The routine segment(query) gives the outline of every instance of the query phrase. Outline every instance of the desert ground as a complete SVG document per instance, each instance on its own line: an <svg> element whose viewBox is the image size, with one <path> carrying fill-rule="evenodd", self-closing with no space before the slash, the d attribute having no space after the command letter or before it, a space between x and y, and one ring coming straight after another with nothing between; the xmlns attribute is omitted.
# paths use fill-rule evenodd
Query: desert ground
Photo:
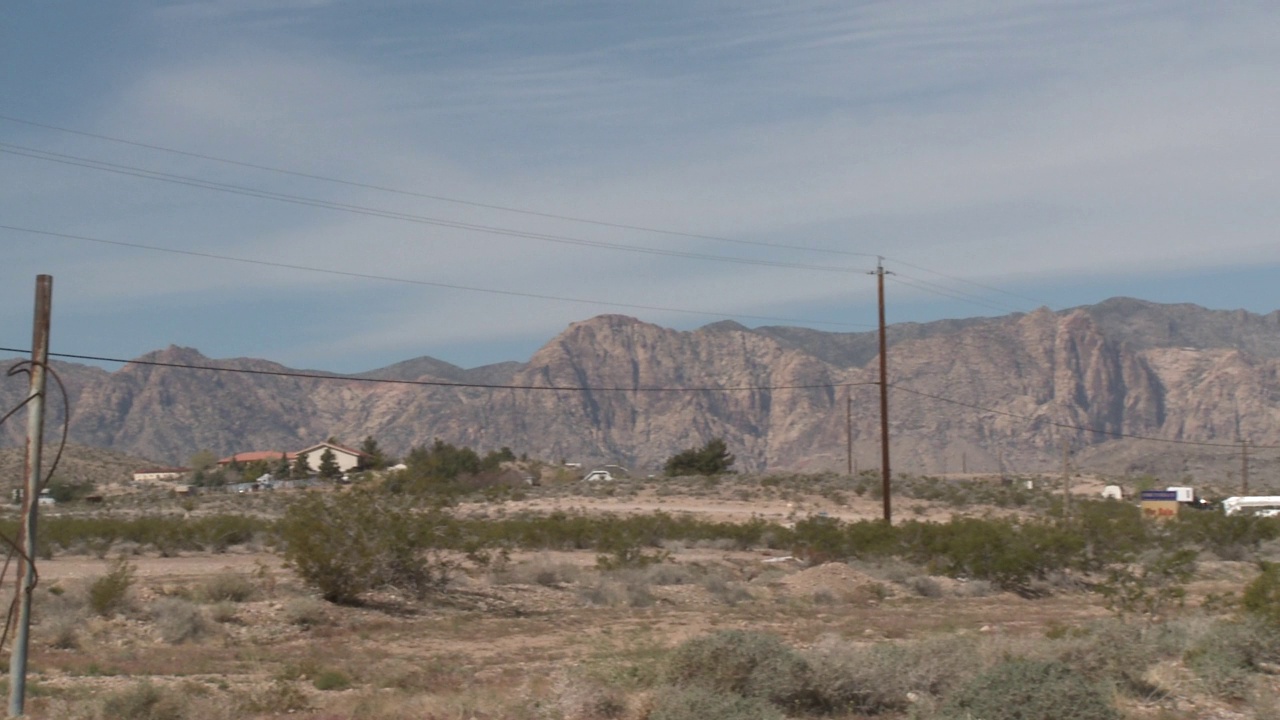
<svg viewBox="0 0 1280 720"><path fill-rule="evenodd" d="M1032 596L1009 592L983 580L947 577L906 561L797 557L786 548L736 547L724 542L662 542L642 564L610 566L597 551L510 551L477 563L461 559L446 588L420 600L388 588L367 594L354 606L327 603L293 571L270 541L259 538L215 550L163 550L129 542L57 549L38 560L26 710L34 718L373 718L682 718L663 701L672 681L672 654L684 644L730 630L773 637L815 668L843 668L869 686L842 707L786 707L707 711L705 717L947 717L946 691L980 666L1013 656L1076 662L1096 654L1099 680L1128 660L1117 648L1145 649L1139 677L1102 683L1122 718L1280 718L1280 667L1261 659L1248 674L1208 681L1185 660L1239 614L1236 599L1259 571L1255 557L1222 558L1202 552L1184 599L1151 615L1120 614L1076 579L1054 578ZM658 481L531 488L487 499L465 498L450 511L467 517L500 518L532 513L643 515L659 512L725 522L765 521L786 524L815 516L849 521L880 518L882 501L829 480L811 491L803 480L777 485L733 478L671 485ZM151 489L112 495L104 506L52 508L47 517L168 515L185 519L232 512L273 518L290 502L289 493L179 498ZM896 497L896 518L944 522L954 515L1028 515L1034 510ZM112 572L126 577L118 604L101 609L92 594ZM1078 477L1071 486L1078 501L1095 495L1103 480ZM1274 540L1259 552L1275 560L1280 548ZM1041 492L1061 492L1050 478ZM883 659L899 652L896 666Z"/></svg>

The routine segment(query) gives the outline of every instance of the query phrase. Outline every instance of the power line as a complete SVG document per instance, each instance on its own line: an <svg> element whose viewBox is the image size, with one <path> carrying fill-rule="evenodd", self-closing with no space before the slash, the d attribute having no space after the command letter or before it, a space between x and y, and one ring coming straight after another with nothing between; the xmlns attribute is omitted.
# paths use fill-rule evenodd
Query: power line
<svg viewBox="0 0 1280 720"><path fill-rule="evenodd" d="M785 262L643 247L493 226L475 224L277 192L168 173L76 156L51 152L0 142L0 152L45 161L156 181L232 194L362 215L501 236L531 239L555 243L661 256L750 265L825 272L862 274L862 269Z"/></svg>
<svg viewBox="0 0 1280 720"><path fill-rule="evenodd" d="M525 385L375 378L288 370L272 370L196 365L137 359L125 359L100 356L49 352L51 357L123 364L265 376L366 383L469 389L544 391L561 392L649 392L692 393L826 389L879 384L874 382L832 383L769 386L689 387L636 387ZM19 348L0 347L0 352L26 353L30 351Z"/></svg>
<svg viewBox="0 0 1280 720"><path fill-rule="evenodd" d="M863 324L828 321L814 321L801 319L701 311L667 307L622 303L477 287L331 269L209 253L176 249L131 242L111 240L0 224L0 229L95 243L216 260L361 279L373 280L518 297L612 307L677 313L704 316L845 327L872 327Z"/></svg>
<svg viewBox="0 0 1280 720"><path fill-rule="evenodd" d="M1040 306L1052 306L1053 303L1040 299L1008 291L989 285L942 273L898 259L885 257L885 259L932 275L956 282L963 283L989 291L1003 294L1012 297L1036 303Z"/></svg>
<svg viewBox="0 0 1280 720"><path fill-rule="evenodd" d="M399 195L530 216L669 236L729 243L741 245L854 257L882 257L877 254L791 244L749 240L675 230L650 226L629 224L521 208L414 191L238 160L58 126L0 114L0 120L135 147L250 169ZM1050 302L985 284L946 274L896 258L884 258L893 262L945 279L1035 303L1039 306L1053 306ZM941 286L928 283L933 287L947 291ZM1021 311L1004 306L1001 310ZM988 307L993 306L983 303L975 303ZM955 290L962 295L970 294Z"/></svg>
<svg viewBox="0 0 1280 720"><path fill-rule="evenodd" d="M1022 312L1016 308L992 302L975 294L950 288L915 277L895 272L891 277L895 282L932 294L947 297L971 304L1002 312Z"/></svg>
<svg viewBox="0 0 1280 720"><path fill-rule="evenodd" d="M920 391L892 383L890 387L915 395L959 406L1028 421L1041 421L1051 426L1088 432L1118 438L1142 440L1173 444L1236 449L1238 445L1234 443L1217 443L1213 442L1184 440L1146 436L1116 431L1102 430L1090 427L1060 422L999 410ZM1251 445L1256 448L1276 449L1280 447L1275 445Z"/></svg>
<svg viewBox="0 0 1280 720"><path fill-rule="evenodd" d="M677 237L808 252L859 257L877 257L876 254L760 241L754 241L599 220L512 207L418 192L247 162L140 142L46 124L0 114L1 120L137 147L235 166L371 190L479 208L618 229L637 231Z"/></svg>

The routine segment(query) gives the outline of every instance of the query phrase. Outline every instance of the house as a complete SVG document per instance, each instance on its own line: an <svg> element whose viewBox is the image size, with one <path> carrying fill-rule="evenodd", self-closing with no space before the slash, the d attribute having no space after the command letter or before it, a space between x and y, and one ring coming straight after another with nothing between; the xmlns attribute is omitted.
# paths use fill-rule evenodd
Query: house
<svg viewBox="0 0 1280 720"><path fill-rule="evenodd" d="M153 468L138 470L132 474L133 482L173 480L181 478L185 473L189 472L189 468L172 467L174 468Z"/></svg>
<svg viewBox="0 0 1280 720"><path fill-rule="evenodd" d="M322 454L327 450L331 452L340 472L345 473L352 471L362 466L363 462L367 456L359 451L329 442L322 442L291 454L291 458L305 454L307 463L313 472L319 472Z"/></svg>
<svg viewBox="0 0 1280 720"><path fill-rule="evenodd" d="M300 455L305 455L307 465L312 473L319 473L321 460L326 450L332 452L339 471L345 473L358 469L368 457L362 452L330 442L322 442L298 451L283 452L274 450L242 452L219 460L218 465L224 468L234 463L240 466L246 466L256 462L265 462L273 467L283 459L292 465Z"/></svg>

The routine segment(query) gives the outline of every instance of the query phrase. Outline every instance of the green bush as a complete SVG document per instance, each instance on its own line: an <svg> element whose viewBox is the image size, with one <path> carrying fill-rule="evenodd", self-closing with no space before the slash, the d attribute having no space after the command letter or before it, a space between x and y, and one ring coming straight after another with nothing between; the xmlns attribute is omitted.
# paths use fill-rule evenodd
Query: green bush
<svg viewBox="0 0 1280 720"><path fill-rule="evenodd" d="M325 691L346 689L352 686L351 679L345 674L340 671L332 670L327 670L317 674L313 680L313 686L318 690Z"/></svg>
<svg viewBox="0 0 1280 720"><path fill-rule="evenodd" d="M727 630L692 639L676 648L669 660L666 675L668 681L674 685L686 687L700 687L719 693L729 693L766 700L788 710L814 706L815 702L810 683L811 668L805 660L775 636L751 631Z"/></svg>
<svg viewBox="0 0 1280 720"><path fill-rule="evenodd" d="M1251 614L1273 625L1280 626L1280 564L1262 562L1260 575L1246 587L1242 599L1243 607Z"/></svg>
<svg viewBox="0 0 1280 720"><path fill-rule="evenodd" d="M943 717L959 719L978 718L985 720L1117 720L1120 716L1100 687L1062 663L1010 658L978 675L953 693L943 708Z"/></svg>
<svg viewBox="0 0 1280 720"><path fill-rule="evenodd" d="M377 589L398 589L420 598L446 584L452 566L445 560L431 556L430 552L442 541L439 531L446 522L436 513L413 513L399 499L370 491L356 490L344 493L309 493L289 506L278 526L286 560L306 583L316 589L331 603L355 604L364 593Z"/></svg>
<svg viewBox="0 0 1280 720"><path fill-rule="evenodd" d="M911 694L940 697L974 673L974 657L976 646L972 638L945 636L939 638L907 643L856 644L834 639L824 640L804 654L812 668L812 686L820 707L831 713L869 715L907 711L912 705Z"/></svg>
<svg viewBox="0 0 1280 720"><path fill-rule="evenodd" d="M89 606L96 614L108 618L126 607L130 590L133 584L135 569L123 556L110 562L108 572L91 583L88 593Z"/></svg>
<svg viewBox="0 0 1280 720"><path fill-rule="evenodd" d="M177 644L198 638L207 631L208 625L198 606L186 600L178 598L161 598L154 603L151 609L152 620L165 643Z"/></svg>
<svg viewBox="0 0 1280 720"><path fill-rule="evenodd" d="M108 718L129 718L133 720L182 720L186 715L183 701L174 693L155 686L148 682L142 682L124 690L109 695L102 703L102 716Z"/></svg>
<svg viewBox="0 0 1280 720"><path fill-rule="evenodd" d="M207 602L213 603L222 602L246 602L255 596L257 589L252 579L243 574L227 571L218 574L207 580L200 586L199 593L200 598Z"/></svg>
<svg viewBox="0 0 1280 720"><path fill-rule="evenodd" d="M1251 618L1244 621L1222 621L1214 624L1185 655L1185 662L1199 677L1209 692L1217 696L1233 699L1242 699L1247 696L1253 674L1280 661L1280 628Z"/></svg>
<svg viewBox="0 0 1280 720"><path fill-rule="evenodd" d="M784 716L778 709L759 699L745 697L732 693L719 692L703 687L660 688L647 720L783 720Z"/></svg>
<svg viewBox="0 0 1280 720"><path fill-rule="evenodd" d="M1196 551L1185 548L1177 550L1157 552L1135 566L1128 564L1119 564L1109 568L1106 580L1099 585L1099 591L1106 599L1109 608L1121 614L1133 613L1155 615L1170 606L1182 606L1186 595L1185 587L1195 572Z"/></svg>

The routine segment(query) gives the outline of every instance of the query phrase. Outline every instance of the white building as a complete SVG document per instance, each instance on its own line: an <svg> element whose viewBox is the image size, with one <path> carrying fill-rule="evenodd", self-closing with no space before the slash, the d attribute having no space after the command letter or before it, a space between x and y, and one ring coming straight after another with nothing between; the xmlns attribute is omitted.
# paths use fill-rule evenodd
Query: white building
<svg viewBox="0 0 1280 720"><path fill-rule="evenodd" d="M365 455L359 451L344 447L333 443L323 442L293 453L292 456L305 455L307 464L313 472L319 473L322 456L326 450L331 451L340 472L345 473L356 469L361 463Z"/></svg>
<svg viewBox="0 0 1280 720"><path fill-rule="evenodd" d="M153 468L135 471L132 476L134 482L149 481L174 480L182 477L189 470L186 468Z"/></svg>

